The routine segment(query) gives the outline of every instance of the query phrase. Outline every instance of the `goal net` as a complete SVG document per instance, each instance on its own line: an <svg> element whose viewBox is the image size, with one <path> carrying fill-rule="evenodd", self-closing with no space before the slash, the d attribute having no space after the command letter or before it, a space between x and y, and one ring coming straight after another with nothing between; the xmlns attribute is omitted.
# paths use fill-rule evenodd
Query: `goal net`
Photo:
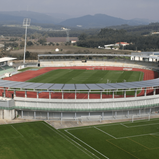
<svg viewBox="0 0 159 159"><path fill-rule="evenodd" d="M86 70L94 70L94 67L89 67L91 68L86 68Z"/></svg>
<svg viewBox="0 0 159 159"><path fill-rule="evenodd" d="M107 70L106 67L102 67L102 70Z"/></svg>
<svg viewBox="0 0 159 159"><path fill-rule="evenodd" d="M133 115L131 121L133 122L139 120L148 120L149 122L150 118L150 114L145 114L143 115Z"/></svg>
<svg viewBox="0 0 159 159"><path fill-rule="evenodd" d="M128 71L132 71L132 68L123 68L123 70Z"/></svg>
<svg viewBox="0 0 159 159"><path fill-rule="evenodd" d="M93 116L82 116L79 118L77 119L82 122L84 121L88 121L86 122L91 121L89 122L94 121L100 121L101 123L102 117L101 115L95 115Z"/></svg>

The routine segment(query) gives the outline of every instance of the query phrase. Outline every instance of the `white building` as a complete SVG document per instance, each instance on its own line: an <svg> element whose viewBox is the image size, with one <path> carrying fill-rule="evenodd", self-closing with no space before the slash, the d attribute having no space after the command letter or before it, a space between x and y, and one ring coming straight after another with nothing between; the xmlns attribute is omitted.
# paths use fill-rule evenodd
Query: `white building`
<svg viewBox="0 0 159 159"><path fill-rule="evenodd" d="M107 49L115 49L113 48L117 47L119 46L116 44L107 44L109 45L104 45L104 48Z"/></svg>
<svg viewBox="0 0 159 159"><path fill-rule="evenodd" d="M2 44L0 44L0 48L3 48L5 46Z"/></svg>
<svg viewBox="0 0 159 159"><path fill-rule="evenodd" d="M54 50L57 52L61 51L57 48Z"/></svg>
<svg viewBox="0 0 159 159"><path fill-rule="evenodd" d="M124 46L122 47L129 45L129 43L125 42L117 42L119 43L105 45L104 46L105 49L116 49L120 47L118 46Z"/></svg>
<svg viewBox="0 0 159 159"><path fill-rule="evenodd" d="M159 52L137 52L139 53L134 52L132 53L131 54L131 60L140 61L147 61L152 62L159 61L159 60L156 59L156 57L159 57Z"/></svg>
<svg viewBox="0 0 159 159"><path fill-rule="evenodd" d="M72 44L76 43L78 41L72 40L71 43Z"/></svg>

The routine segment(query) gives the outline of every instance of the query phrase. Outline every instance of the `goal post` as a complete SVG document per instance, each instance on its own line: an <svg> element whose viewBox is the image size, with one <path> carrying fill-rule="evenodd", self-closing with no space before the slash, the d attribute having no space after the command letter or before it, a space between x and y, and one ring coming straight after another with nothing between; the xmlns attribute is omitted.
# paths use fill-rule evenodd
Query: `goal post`
<svg viewBox="0 0 159 159"><path fill-rule="evenodd" d="M80 121L81 121L81 123L85 121L87 122L100 121L101 123L102 119L102 116L100 115L93 115L91 116L82 116L77 119Z"/></svg>
<svg viewBox="0 0 159 159"><path fill-rule="evenodd" d="M142 115L132 115L131 123L132 122L139 120L146 120L150 121L150 119L151 115L149 114L146 114Z"/></svg>

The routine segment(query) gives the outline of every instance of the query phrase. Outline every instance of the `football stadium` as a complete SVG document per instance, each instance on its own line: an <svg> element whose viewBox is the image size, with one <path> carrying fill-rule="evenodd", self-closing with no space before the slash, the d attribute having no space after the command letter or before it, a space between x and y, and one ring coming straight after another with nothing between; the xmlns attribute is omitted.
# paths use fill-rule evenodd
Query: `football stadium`
<svg viewBox="0 0 159 159"><path fill-rule="evenodd" d="M157 57L150 56L155 59L150 62L144 61L132 61L128 60L120 61L118 60L114 61L106 59L109 55L95 55L90 54L62 55L43 54L38 56L38 67L31 68L27 67L23 69L18 73L0 80L2 101L1 112L1 118L14 119L17 115L24 119L62 120L89 120L99 118L100 120L113 119L128 119L135 115L148 115L150 114L155 115L158 110L158 75L157 71L158 67ZM125 55L116 55L120 57Z"/></svg>
<svg viewBox="0 0 159 159"><path fill-rule="evenodd" d="M158 129L159 94L158 61L159 57L155 56L148 57L142 55L132 58L135 60L123 59L114 59L117 57L130 57L130 55L116 55L102 54L40 54L38 57L38 63L34 64L20 65L14 65L15 58L6 58L1 60L0 101L0 118L7 120L19 119L33 122L3 125L0 126L0 140L3 144L3 148L0 152L2 157L7 158L11 156L14 158L27 158L29 157L38 158L70 158L71 155L74 158L136 158L158 158L158 150L159 146ZM59 121L62 125L67 121L71 122L82 123L93 122L99 124L81 127L63 128L58 129L53 128L52 121ZM141 58L147 61L139 60ZM107 120L107 124L103 123ZM146 59L151 58L151 60Z"/></svg>

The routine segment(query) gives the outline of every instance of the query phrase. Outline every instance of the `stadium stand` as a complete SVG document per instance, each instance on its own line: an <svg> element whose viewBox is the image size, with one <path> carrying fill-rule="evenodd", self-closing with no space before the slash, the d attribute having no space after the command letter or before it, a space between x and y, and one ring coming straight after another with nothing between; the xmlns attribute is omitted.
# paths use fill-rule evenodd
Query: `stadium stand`
<svg viewBox="0 0 159 159"><path fill-rule="evenodd" d="M0 72L0 76L4 75L6 73L12 73L16 71L17 70L10 66L4 66L2 67L1 65Z"/></svg>
<svg viewBox="0 0 159 159"><path fill-rule="evenodd" d="M49 61L40 61L40 66L43 67L57 67L74 66L107 66L124 67L140 68L143 69L149 69L151 68L158 69L158 64L156 63L136 62L132 61L134 62L126 61L127 62L110 61L87 61L87 63L83 63L80 61L51 61L53 62Z"/></svg>

